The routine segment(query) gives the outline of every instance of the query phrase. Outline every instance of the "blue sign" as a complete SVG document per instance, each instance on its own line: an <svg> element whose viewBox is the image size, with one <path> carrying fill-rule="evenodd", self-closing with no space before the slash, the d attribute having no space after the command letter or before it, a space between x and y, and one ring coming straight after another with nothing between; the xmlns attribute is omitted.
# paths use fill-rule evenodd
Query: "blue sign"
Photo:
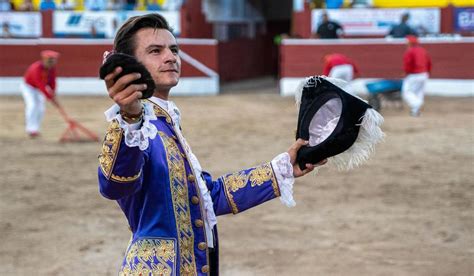
<svg viewBox="0 0 474 276"><path fill-rule="evenodd" d="M462 32L470 32L474 31L474 8L455 8L454 13L454 27L455 31Z"/></svg>

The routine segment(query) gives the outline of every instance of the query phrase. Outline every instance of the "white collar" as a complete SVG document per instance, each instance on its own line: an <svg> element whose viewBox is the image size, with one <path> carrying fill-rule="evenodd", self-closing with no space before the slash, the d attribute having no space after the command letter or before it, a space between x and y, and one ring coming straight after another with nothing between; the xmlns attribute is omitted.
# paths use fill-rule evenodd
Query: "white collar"
<svg viewBox="0 0 474 276"><path fill-rule="evenodd" d="M168 102L169 102L168 100L164 100L155 96L153 96L149 98L149 100L158 105L163 109L167 111L168 111Z"/></svg>
<svg viewBox="0 0 474 276"><path fill-rule="evenodd" d="M180 125L180 112L178 108L173 101L166 100L159 98L155 96L153 96L149 98L150 101L158 105L163 109L168 112L172 119L176 124Z"/></svg>

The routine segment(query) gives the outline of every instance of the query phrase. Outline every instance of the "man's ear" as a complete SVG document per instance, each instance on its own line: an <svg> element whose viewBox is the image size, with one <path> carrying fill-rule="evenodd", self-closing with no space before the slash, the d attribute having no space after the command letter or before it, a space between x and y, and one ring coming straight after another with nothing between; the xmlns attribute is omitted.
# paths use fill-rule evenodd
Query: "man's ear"
<svg viewBox="0 0 474 276"><path fill-rule="evenodd" d="M122 72L113 80L116 81L121 77L128 74L133 73L141 73L141 78L134 81L129 84L143 84L143 83L147 85L147 89L142 91L142 99L150 98L154 93L156 87L153 79L151 75L144 65L141 63L133 56L121 53L114 53L106 58L105 62L103 64L100 68L99 73L99 77L103 79L109 74L117 67L122 67Z"/></svg>

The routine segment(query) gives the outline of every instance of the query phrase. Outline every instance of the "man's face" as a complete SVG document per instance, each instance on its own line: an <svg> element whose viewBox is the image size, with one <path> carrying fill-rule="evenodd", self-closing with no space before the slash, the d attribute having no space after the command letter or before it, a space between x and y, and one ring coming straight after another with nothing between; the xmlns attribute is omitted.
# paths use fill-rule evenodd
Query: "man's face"
<svg viewBox="0 0 474 276"><path fill-rule="evenodd" d="M329 21L329 18L327 14L323 14L322 18L322 22L324 22L325 23Z"/></svg>
<svg viewBox="0 0 474 276"><path fill-rule="evenodd" d="M164 91L168 92L173 87L177 85L180 78L181 60L178 54L179 50L175 37L168 30L162 29L145 28L138 31L135 35L135 56L148 70L152 76L157 88L156 92Z"/></svg>
<svg viewBox="0 0 474 276"><path fill-rule="evenodd" d="M57 59L52 57L43 57L42 60L43 60L43 64L45 68L51 68L55 66L57 62Z"/></svg>

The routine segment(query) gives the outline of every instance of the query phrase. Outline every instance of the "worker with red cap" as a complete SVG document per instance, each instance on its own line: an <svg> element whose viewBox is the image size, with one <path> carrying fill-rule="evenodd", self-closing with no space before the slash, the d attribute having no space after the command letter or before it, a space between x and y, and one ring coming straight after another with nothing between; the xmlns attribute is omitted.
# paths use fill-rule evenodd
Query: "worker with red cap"
<svg viewBox="0 0 474 276"><path fill-rule="evenodd" d="M353 93L350 83L359 73L359 69L353 60L342 54L338 53L333 53L325 56L324 59L323 75L333 78L341 79L347 82L345 89L346 92Z"/></svg>
<svg viewBox="0 0 474 276"><path fill-rule="evenodd" d="M40 128L45 109L45 99L53 101L55 100L56 77L56 64L60 53L50 50L45 50L40 52L41 60L35 62L29 66L24 75L24 81L21 85L22 94L25 102L25 113L26 133L32 138L37 137L40 133Z"/></svg>
<svg viewBox="0 0 474 276"><path fill-rule="evenodd" d="M406 76L403 82L402 89L402 98L410 108L410 114L415 117L420 116L420 108L422 107L424 100L424 94L425 86L432 68L431 58L427 51L419 45L418 37L409 34L406 38L408 47L403 57L404 69Z"/></svg>

